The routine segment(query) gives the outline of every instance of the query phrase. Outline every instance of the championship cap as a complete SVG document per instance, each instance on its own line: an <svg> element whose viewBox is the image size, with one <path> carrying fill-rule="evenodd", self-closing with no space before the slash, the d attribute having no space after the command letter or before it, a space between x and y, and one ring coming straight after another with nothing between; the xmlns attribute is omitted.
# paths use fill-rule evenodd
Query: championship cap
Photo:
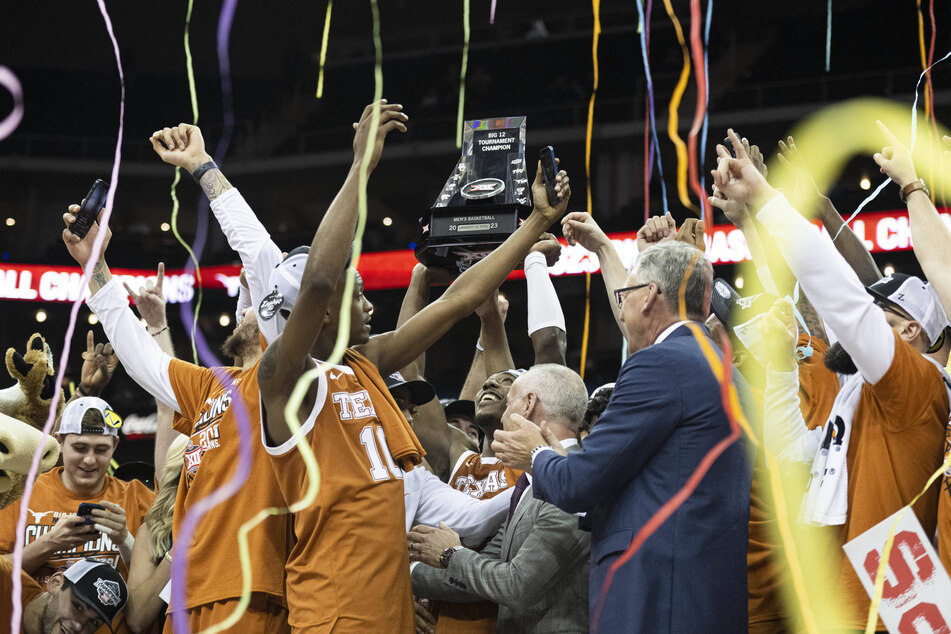
<svg viewBox="0 0 951 634"><path fill-rule="evenodd" d="M122 419L105 400L97 397L88 396L79 398L68 403L64 409L57 433L61 435L70 434L93 434L118 436L118 431L122 424ZM98 411L102 417L104 423L101 427L84 425L83 420L86 411L91 409Z"/></svg>
<svg viewBox="0 0 951 634"><path fill-rule="evenodd" d="M600 386L593 391L590 396L588 400L593 399L598 396L602 393L608 390L613 390L615 386L615 382L610 382Z"/></svg>
<svg viewBox="0 0 951 634"><path fill-rule="evenodd" d="M932 349L928 352L936 351L943 344L942 333L949 324L948 319L935 292L930 284L924 282L918 277L900 273L894 273L879 280L867 288L868 292L878 299L889 302L899 307L921 325Z"/></svg>
<svg viewBox="0 0 951 634"><path fill-rule="evenodd" d="M296 302L299 293L300 285L309 251L309 246L300 246L291 251L271 272L268 282L268 293L261 302L258 309L258 318L264 320L271 320L279 311L287 318Z"/></svg>
<svg viewBox="0 0 951 634"><path fill-rule="evenodd" d="M738 326L745 324L758 315L768 313L779 297L768 293L761 293L743 297L727 282L718 277L714 282L713 292L711 298L711 308L713 313L726 328L731 331Z"/></svg>
<svg viewBox="0 0 951 634"><path fill-rule="evenodd" d="M432 385L424 380L417 380L407 381L399 372L395 372L386 378L386 387L391 391L402 386L406 386L409 390L412 404L418 406L427 403L436 397L436 392Z"/></svg>
<svg viewBox="0 0 951 634"><path fill-rule="evenodd" d="M464 399L455 400L451 399L441 399L440 403L443 407L445 414L447 418L454 415L461 415L473 421L475 417L475 401Z"/></svg>
<svg viewBox="0 0 951 634"><path fill-rule="evenodd" d="M94 610L105 622L112 632L112 621L124 607L128 599L128 590L124 581L116 569L106 563L88 558L79 561L68 568L64 573L65 579L69 581L73 594Z"/></svg>

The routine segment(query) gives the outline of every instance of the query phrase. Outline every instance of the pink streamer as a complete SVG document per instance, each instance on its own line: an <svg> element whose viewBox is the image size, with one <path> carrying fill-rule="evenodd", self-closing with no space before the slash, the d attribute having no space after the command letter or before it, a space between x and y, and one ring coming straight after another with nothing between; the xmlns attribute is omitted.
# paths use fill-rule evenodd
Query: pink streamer
<svg viewBox="0 0 951 634"><path fill-rule="evenodd" d="M490 10L490 24L494 24L496 8L496 4L497 0L492 0Z"/></svg>
<svg viewBox="0 0 951 634"><path fill-rule="evenodd" d="M120 98L119 128L109 188L100 224L100 230L94 242L91 254L84 272L82 283L84 287L89 279L101 252L113 206L121 156L121 146L124 130L125 92L124 78L118 44L113 29L112 23L103 0L96 0L114 49L121 89ZM42 442L33 458L22 500L17 526L13 565L15 571L22 567L23 543L29 499L32 493L34 480L37 474L43 447ZM54 384L60 386L66 365L65 360L69 358L70 344L74 331L79 307L83 300L80 296L73 304L59 367ZM11 599L13 608L10 624L12 632L19 632L22 615L21 597L22 589L20 575L14 574ZM56 416L56 412L61 391L57 390L52 399L48 417L43 430L44 440L50 433Z"/></svg>
<svg viewBox="0 0 951 634"><path fill-rule="evenodd" d="M4 139L11 135L18 126L22 120L24 111L22 87L17 77L11 70L4 66L0 66L0 84L10 92L14 101L13 111L0 122L0 140Z"/></svg>

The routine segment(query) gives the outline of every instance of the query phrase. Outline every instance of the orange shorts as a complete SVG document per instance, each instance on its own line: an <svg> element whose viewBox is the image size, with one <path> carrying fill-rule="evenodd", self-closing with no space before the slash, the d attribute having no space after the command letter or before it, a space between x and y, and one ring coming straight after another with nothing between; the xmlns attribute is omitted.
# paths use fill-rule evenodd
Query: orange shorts
<svg viewBox="0 0 951 634"><path fill-rule="evenodd" d="M289 634L291 630L288 624L287 608L281 605L278 599L262 593L252 593L250 603L241 619L227 631L237 632L252 632L266 634ZM239 602L239 598L233 598L201 605L187 610L190 631L196 634L209 627L226 620L235 610ZM164 634L173 634L173 617L169 613L165 623Z"/></svg>

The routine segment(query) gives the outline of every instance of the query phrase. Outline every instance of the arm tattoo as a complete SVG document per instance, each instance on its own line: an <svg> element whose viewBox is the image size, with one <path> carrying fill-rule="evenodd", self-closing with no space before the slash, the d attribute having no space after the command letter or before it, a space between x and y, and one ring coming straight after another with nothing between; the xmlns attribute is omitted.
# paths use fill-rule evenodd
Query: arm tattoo
<svg viewBox="0 0 951 634"><path fill-rule="evenodd" d="M97 262L92 273L92 278L90 282L90 291L93 295L108 282L107 276L108 268L103 258L100 258Z"/></svg>
<svg viewBox="0 0 951 634"><path fill-rule="evenodd" d="M201 178L201 186L207 197L211 201L217 198L226 191L232 188L232 186L218 169L212 169L205 173Z"/></svg>

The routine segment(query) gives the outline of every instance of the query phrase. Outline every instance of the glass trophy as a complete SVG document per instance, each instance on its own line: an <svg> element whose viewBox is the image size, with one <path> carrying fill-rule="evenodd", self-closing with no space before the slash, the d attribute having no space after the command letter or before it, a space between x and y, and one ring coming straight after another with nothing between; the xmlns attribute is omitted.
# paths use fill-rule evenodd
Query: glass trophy
<svg viewBox="0 0 951 634"><path fill-rule="evenodd" d="M415 251L416 258L424 264L462 272L489 254L517 229L520 222L519 214L527 215L533 207L530 183L526 169L525 152L526 129L524 116L466 121L461 156L428 214L420 219L422 236Z"/></svg>

